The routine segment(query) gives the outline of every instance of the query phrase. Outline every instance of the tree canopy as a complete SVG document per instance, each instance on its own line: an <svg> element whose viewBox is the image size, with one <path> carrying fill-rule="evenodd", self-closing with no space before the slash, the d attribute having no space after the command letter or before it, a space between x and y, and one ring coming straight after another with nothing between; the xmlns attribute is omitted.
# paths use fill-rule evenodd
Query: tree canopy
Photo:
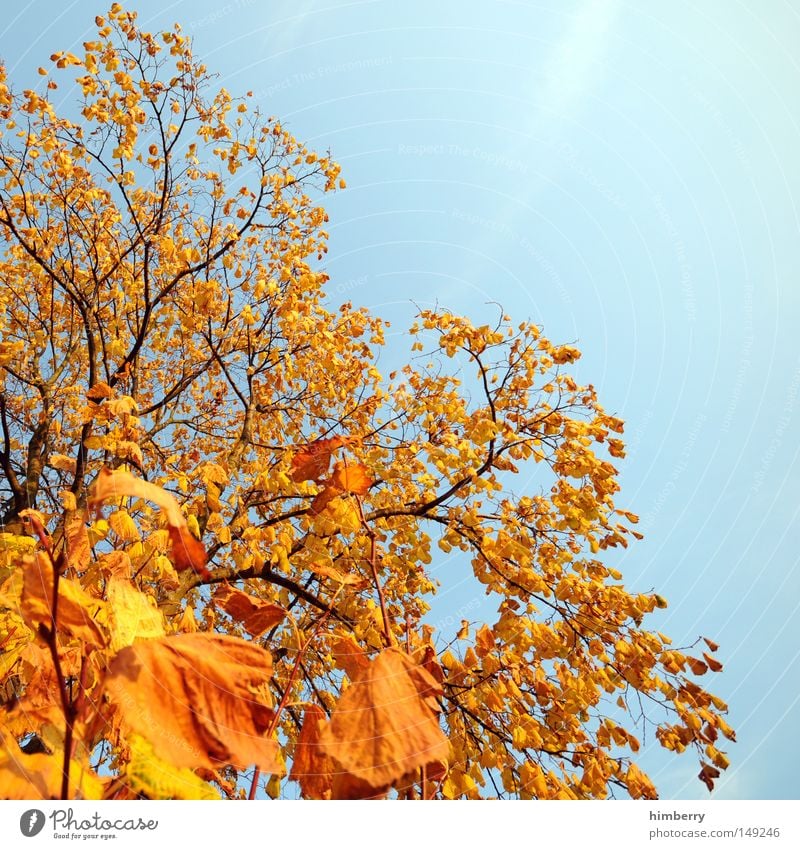
<svg viewBox="0 0 800 849"><path fill-rule="evenodd" d="M656 789L635 761L647 726L666 750L695 749L708 789L728 762L721 739L733 740L724 703L697 683L696 677L721 668L713 642L678 649L645 623L664 598L628 589L613 564L615 551L636 537L636 515L616 505L623 422L600 406L594 389L569 376L579 350L549 342L541 328L488 307L483 325L441 309L422 310L411 330L408 363L385 377L376 369L386 322L349 303L330 307L325 292L326 213L314 198L343 185L338 164L298 142L276 118L262 116L250 95L238 98L217 86L178 26L156 35L141 31L134 13L114 4L80 54L55 53L38 89L16 93L0 75L0 491L3 531L0 535L0 795L15 798L205 798L268 795L313 798L556 798L655 797ZM494 622L463 621L457 634L441 634L426 618L439 575L471 574L475 587L497 603ZM79 105L59 115L51 97L58 86Z"/></svg>

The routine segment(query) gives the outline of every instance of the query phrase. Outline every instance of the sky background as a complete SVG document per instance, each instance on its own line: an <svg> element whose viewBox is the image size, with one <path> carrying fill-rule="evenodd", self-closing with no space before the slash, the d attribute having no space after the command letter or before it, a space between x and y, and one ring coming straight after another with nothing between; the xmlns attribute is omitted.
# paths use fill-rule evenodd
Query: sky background
<svg viewBox="0 0 800 849"><path fill-rule="evenodd" d="M178 21L194 39L195 52L234 95L252 90L265 113L277 115L296 137L339 160L349 189L324 200L330 214L329 291L332 302L347 299L393 321L381 366L388 370L407 355L406 329L418 307L441 305L481 323L496 316L496 301L516 320L535 319L553 341L576 343L583 353L575 376L594 385L606 410L625 419L629 456L622 462L619 504L640 514L645 539L616 558L630 588L661 592L671 605L649 621L684 646L704 635L718 642L725 671L702 681L728 702L739 743L727 747L732 764L711 798L800 799L800 644L799 607L800 413L800 231L795 198L800 197L799 12L790 2L563 0L544 2L475 0L269 0L181 0L170 4L141 0L136 5L143 28L156 29ZM78 50L108 3L44 1L14 4L0 26L0 51L16 89L41 85L36 69L56 50ZM641 762L665 799L708 798L694 754L670 755L648 737ZM443 591L435 611L444 630L462 617L492 616L495 605L474 594L459 563L443 561L437 568Z"/></svg>

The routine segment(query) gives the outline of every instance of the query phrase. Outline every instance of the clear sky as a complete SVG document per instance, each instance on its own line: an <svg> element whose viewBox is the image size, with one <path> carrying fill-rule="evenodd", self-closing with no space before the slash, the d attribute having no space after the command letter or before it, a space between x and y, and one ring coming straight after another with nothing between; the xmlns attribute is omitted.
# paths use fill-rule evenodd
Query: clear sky
<svg viewBox="0 0 800 849"><path fill-rule="evenodd" d="M417 305L439 304L478 320L495 311L486 302L499 302L512 317L539 321L553 341L576 342L584 353L577 377L595 385L605 409L625 419L630 455L622 464L621 505L641 514L645 538L617 561L630 587L661 592L671 605L650 622L685 646L702 634L720 643L725 670L707 684L729 703L739 742L728 749L732 766L718 783L715 798L800 798L800 617L800 521L800 286L800 223L795 199L800 197L800 11L790 0L672 0L426 0L179 0L170 4L143 0L126 4L149 30L178 20L194 39L195 51L234 95L252 89L265 112L278 115L296 136L318 149L332 149L350 188L325 201L331 216L329 270L331 300L351 299L394 321L383 365L402 359L408 347L404 332ZM23 1L10 7L0 27L0 50L17 89L41 84L35 70L54 50L79 48L108 2ZM674 758L648 738L643 763L665 799L707 798L693 754ZM468 619L481 615L483 602L460 588L457 569L443 570L442 616L471 604Z"/></svg>

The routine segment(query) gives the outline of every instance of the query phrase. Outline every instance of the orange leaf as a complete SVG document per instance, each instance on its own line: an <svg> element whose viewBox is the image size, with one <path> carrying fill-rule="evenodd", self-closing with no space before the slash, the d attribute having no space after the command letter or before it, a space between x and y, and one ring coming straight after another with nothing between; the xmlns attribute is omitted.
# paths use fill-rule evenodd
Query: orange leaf
<svg viewBox="0 0 800 849"><path fill-rule="evenodd" d="M123 551L115 550L102 554L98 559L98 566L101 573L104 577L117 577L130 579L132 575L132 565L128 554Z"/></svg>
<svg viewBox="0 0 800 849"><path fill-rule="evenodd" d="M717 672L721 671L723 668L723 664L717 660L717 659L705 652L703 652L703 656L708 666L712 671Z"/></svg>
<svg viewBox="0 0 800 849"><path fill-rule="evenodd" d="M437 659L435 649L428 643L424 648L423 658L420 665L428 672L437 684L437 688L436 692L441 692L442 684L444 680L444 674L442 668Z"/></svg>
<svg viewBox="0 0 800 849"><path fill-rule="evenodd" d="M308 567L311 571L320 576L329 578L337 583L343 584L347 586L355 586L361 588L365 587L368 582L361 574L345 574L325 563L317 563L311 562Z"/></svg>
<svg viewBox="0 0 800 849"><path fill-rule="evenodd" d="M719 769L707 763L701 762L701 770L698 776L699 779L705 783L710 793L714 788L714 780L719 777L721 773Z"/></svg>
<svg viewBox="0 0 800 849"><path fill-rule="evenodd" d="M267 689L272 670L271 654L258 646L234 637L203 633L193 633L140 641L121 650L110 663L106 684L108 695L118 711L122 726L150 741L162 759L178 767L215 769L228 764L242 769L254 764L266 773L283 773L276 741L263 737L273 718Z"/></svg>
<svg viewBox="0 0 800 849"><path fill-rule="evenodd" d="M312 515L319 515L333 499L343 494L342 490L330 485L326 485L320 493L315 497L310 506L310 511Z"/></svg>
<svg viewBox="0 0 800 849"><path fill-rule="evenodd" d="M67 511L64 520L64 532L67 566L79 572L85 571L91 559L91 553L86 524L86 517L83 511Z"/></svg>
<svg viewBox="0 0 800 849"><path fill-rule="evenodd" d="M329 485L336 487L341 492L347 492L358 495L365 495L373 482L367 473L366 467L360 464L345 464L340 462L335 464Z"/></svg>
<svg viewBox="0 0 800 849"><path fill-rule="evenodd" d="M70 635L90 646L100 647L106 644L107 640L97 620L104 617L104 603L88 595L76 581L61 577L59 581L57 616L57 628L60 633ZM34 630L40 625L52 628L54 574L52 563L47 555L40 553L34 557L26 556L22 558L23 576L23 586L21 604L21 612L26 621Z"/></svg>
<svg viewBox="0 0 800 849"><path fill-rule="evenodd" d="M337 436L327 439L321 439L307 445L293 457L291 477L293 481L300 482L310 480L319 480L327 473L333 451L340 447L348 442L346 437Z"/></svg>
<svg viewBox="0 0 800 849"><path fill-rule="evenodd" d="M394 785L397 792L412 791L418 783L424 792L423 799L434 799L438 787L447 775L448 765L444 762L434 762L424 766L420 769L416 769L401 777Z"/></svg>
<svg viewBox="0 0 800 849"><path fill-rule="evenodd" d="M365 467L360 464L351 464L337 463L329 480L325 482L324 488L315 498L310 507L310 512L315 515L321 513L334 497L348 493L359 495L365 495L373 481L368 475Z"/></svg>
<svg viewBox="0 0 800 849"><path fill-rule="evenodd" d="M171 551L173 563L176 571L180 572L191 568L201 576L208 577L209 573L206 567L207 555L203 544L192 535L187 526L174 527L170 526L168 530L172 546Z"/></svg>
<svg viewBox="0 0 800 849"><path fill-rule="evenodd" d="M87 391L86 396L90 401L98 402L113 395L113 389L106 383L101 381L97 383Z"/></svg>
<svg viewBox="0 0 800 849"><path fill-rule="evenodd" d="M439 686L430 674L398 649L386 649L375 658L339 699L329 723L320 736L321 747L345 772L374 789L384 788L412 770L436 761L448 761L449 744L437 721L434 699L426 698L428 693L440 692Z"/></svg>
<svg viewBox="0 0 800 849"><path fill-rule="evenodd" d="M491 629L487 625L483 625L476 633L475 642L476 652L481 659L495 649L496 644L494 636Z"/></svg>
<svg viewBox="0 0 800 849"><path fill-rule="evenodd" d="M347 772L335 772L332 782L331 798L335 800L355 800L378 799L384 798L392 785L386 784L376 788L365 781Z"/></svg>
<svg viewBox="0 0 800 849"><path fill-rule="evenodd" d="M349 678L353 681L360 679L369 666L370 661L367 655L350 636L342 634L334 634L333 637L335 641L332 650L336 666L345 671Z"/></svg>
<svg viewBox="0 0 800 849"><path fill-rule="evenodd" d="M330 799L331 795L333 764L324 752L319 741L326 719L324 711L316 705L310 705L305 708L303 723L297 742L294 754L290 779L300 783L303 799Z"/></svg>
<svg viewBox="0 0 800 849"><path fill-rule="evenodd" d="M286 610L281 606L264 601L235 588L228 586L221 588L215 593L215 597L223 609L236 620L240 622L248 633L255 637L259 636L282 621L287 614Z"/></svg>
<svg viewBox="0 0 800 849"><path fill-rule="evenodd" d="M709 639L704 637L704 640L708 646L711 652L716 652L720 646L714 642Z"/></svg>
<svg viewBox="0 0 800 849"><path fill-rule="evenodd" d="M708 670L708 666L699 659L686 655L686 662L694 674L699 676L705 674Z"/></svg>

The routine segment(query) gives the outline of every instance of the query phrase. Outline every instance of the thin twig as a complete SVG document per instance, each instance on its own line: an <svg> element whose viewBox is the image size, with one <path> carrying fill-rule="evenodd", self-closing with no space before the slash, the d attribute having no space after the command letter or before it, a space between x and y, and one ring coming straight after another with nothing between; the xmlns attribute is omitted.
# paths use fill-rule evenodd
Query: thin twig
<svg viewBox="0 0 800 849"><path fill-rule="evenodd" d="M25 518L38 538L50 563L53 573L53 597L50 612L50 626L40 625L40 632L48 647L55 671L65 723L64 756L60 799L69 800L69 774L72 751L75 712L66 686L57 645L57 625L60 575L64 556L63 550L55 560L49 535L34 514L27 514Z"/></svg>

